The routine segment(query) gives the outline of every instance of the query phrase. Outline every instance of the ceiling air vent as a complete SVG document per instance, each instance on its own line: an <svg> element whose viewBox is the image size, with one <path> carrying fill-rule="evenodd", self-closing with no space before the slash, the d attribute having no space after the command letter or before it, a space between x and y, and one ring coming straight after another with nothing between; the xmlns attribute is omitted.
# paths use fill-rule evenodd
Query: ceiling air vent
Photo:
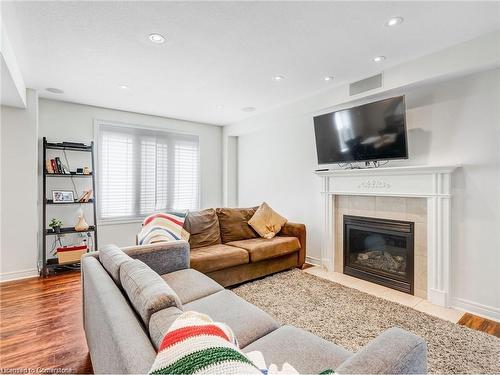
<svg viewBox="0 0 500 375"><path fill-rule="evenodd" d="M364 92L382 87L382 73L371 77L369 77L359 81L351 83L349 86L349 95L351 96L359 94Z"/></svg>

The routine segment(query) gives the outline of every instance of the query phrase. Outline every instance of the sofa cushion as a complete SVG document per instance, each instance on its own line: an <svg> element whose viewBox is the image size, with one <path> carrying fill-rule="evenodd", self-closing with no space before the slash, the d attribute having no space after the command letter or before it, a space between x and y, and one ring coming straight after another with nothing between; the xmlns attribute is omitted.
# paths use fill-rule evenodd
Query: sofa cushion
<svg viewBox="0 0 500 375"><path fill-rule="evenodd" d="M244 347L261 337L279 328L279 323L274 320L271 316L262 310L239 297L232 292L227 290L219 292L184 305L184 311L192 310L206 314L216 321L224 323L232 328L238 340L240 347Z"/></svg>
<svg viewBox="0 0 500 375"><path fill-rule="evenodd" d="M131 260L122 264L120 268L120 278L122 286L126 293L132 305L147 327L151 315L158 311L172 306L176 306L182 309L182 303L177 295L159 275L142 262L138 260Z"/></svg>
<svg viewBox="0 0 500 375"><path fill-rule="evenodd" d="M178 317L185 312L174 306L156 312L152 314L149 323L149 332L151 340L157 351L166 333L172 324Z"/></svg>
<svg viewBox="0 0 500 375"><path fill-rule="evenodd" d="M300 250L300 241L295 237L278 236L271 239L257 238L230 242L226 245L233 246L247 250L250 255L250 261L255 262L288 254Z"/></svg>
<svg viewBox="0 0 500 375"><path fill-rule="evenodd" d="M218 218L215 210L211 208L199 211L189 212L184 223L184 229L190 233L189 242L191 249L219 244L221 243L219 224Z"/></svg>
<svg viewBox="0 0 500 375"><path fill-rule="evenodd" d="M248 222L248 223L262 238L271 239L280 231L283 226L287 221L287 219L283 217L276 212L265 202L263 202L252 217Z"/></svg>
<svg viewBox="0 0 500 375"><path fill-rule="evenodd" d="M318 374L327 369L334 369L353 354L332 343L304 330L291 326L282 326L282 327L259 339L245 347L243 351L247 353L253 351L259 351L263 353L267 365L272 363L279 364L287 362L295 368L299 373L310 374Z"/></svg>
<svg viewBox="0 0 500 375"><path fill-rule="evenodd" d="M162 213L156 213L149 216L143 221L141 230L137 236L137 242L139 245L150 244L161 242L168 242L180 240L188 241L190 234L184 229L184 225L186 214L185 212L166 212Z"/></svg>
<svg viewBox="0 0 500 375"><path fill-rule="evenodd" d="M225 324L213 321L209 316L193 311L189 311L184 313L174 321L160 344L158 354L148 374L245 374L262 375L261 371L244 353L239 350L237 340L231 328Z"/></svg>
<svg viewBox="0 0 500 375"><path fill-rule="evenodd" d="M217 208L216 211L219 221L220 231L222 243L246 239L259 237L252 227L248 223L248 222L257 210L257 206L253 208Z"/></svg>
<svg viewBox="0 0 500 375"><path fill-rule="evenodd" d="M116 284L121 287L120 276L120 268L122 264L132 259L115 245L107 245L99 249L99 260L103 266L110 275Z"/></svg>
<svg viewBox="0 0 500 375"><path fill-rule="evenodd" d="M225 289L222 286L209 277L193 269L185 269L169 273L161 276L176 293L179 297L180 301L184 304L191 302L195 300L215 293Z"/></svg>
<svg viewBox="0 0 500 375"><path fill-rule="evenodd" d="M232 246L228 246L223 244L219 244L191 250L190 255L190 263L191 267L201 272L205 273L243 264L249 263L249 255L246 250Z"/></svg>

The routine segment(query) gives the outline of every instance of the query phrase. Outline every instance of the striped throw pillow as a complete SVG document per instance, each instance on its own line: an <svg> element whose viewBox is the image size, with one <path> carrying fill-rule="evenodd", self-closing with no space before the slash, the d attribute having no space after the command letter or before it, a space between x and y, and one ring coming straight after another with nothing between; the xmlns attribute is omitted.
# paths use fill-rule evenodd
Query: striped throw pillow
<svg viewBox="0 0 500 375"><path fill-rule="evenodd" d="M257 374L262 375L261 371L250 361L244 353L239 350L236 339L231 329L223 323L215 323L206 315L192 311L187 311L177 318L168 330L161 344L156 358L149 373L154 374Z"/></svg>
<svg viewBox="0 0 500 375"><path fill-rule="evenodd" d="M185 218L187 213L172 212L168 213L158 213L150 215L143 221L142 228L138 236L138 245L151 244L159 242L167 242L177 240L189 240L189 234L183 227Z"/></svg>

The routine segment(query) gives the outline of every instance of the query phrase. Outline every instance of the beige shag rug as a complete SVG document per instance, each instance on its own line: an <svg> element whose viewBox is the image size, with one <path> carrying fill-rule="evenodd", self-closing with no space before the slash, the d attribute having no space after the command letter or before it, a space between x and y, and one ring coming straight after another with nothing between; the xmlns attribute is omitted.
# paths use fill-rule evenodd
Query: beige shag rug
<svg viewBox="0 0 500 375"><path fill-rule="evenodd" d="M293 270L274 275L239 286L233 289L236 294L266 311L282 323L302 328L352 351L356 351L385 330L394 326L399 326L424 338L428 345L428 370L432 373L500 373L500 338L434 317L405 306L376 297L306 273L299 270Z"/></svg>

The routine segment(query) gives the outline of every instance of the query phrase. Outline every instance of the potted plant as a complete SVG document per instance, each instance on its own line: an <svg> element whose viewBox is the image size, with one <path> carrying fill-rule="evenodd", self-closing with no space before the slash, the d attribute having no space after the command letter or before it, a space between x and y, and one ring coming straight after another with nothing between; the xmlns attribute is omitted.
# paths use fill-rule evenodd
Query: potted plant
<svg viewBox="0 0 500 375"><path fill-rule="evenodd" d="M49 224L49 227L56 233L60 233L60 229L61 229L63 223L62 222L60 219L52 218L52 219Z"/></svg>

